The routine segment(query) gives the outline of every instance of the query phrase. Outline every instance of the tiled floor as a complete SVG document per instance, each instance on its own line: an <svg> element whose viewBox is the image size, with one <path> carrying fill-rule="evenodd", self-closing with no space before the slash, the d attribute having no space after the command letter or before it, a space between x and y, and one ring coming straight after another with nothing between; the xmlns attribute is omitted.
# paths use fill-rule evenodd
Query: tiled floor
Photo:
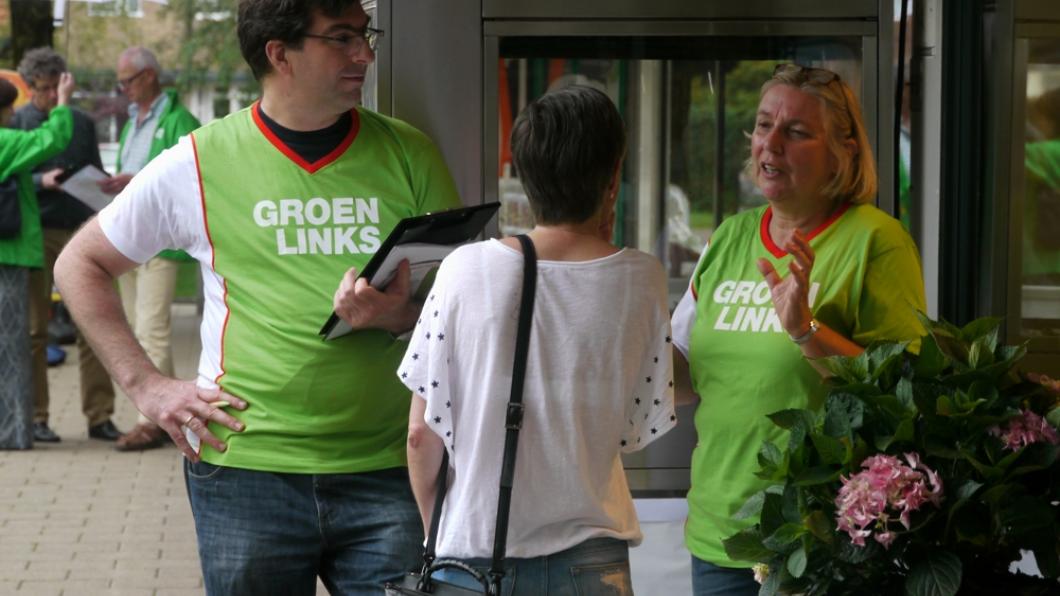
<svg viewBox="0 0 1060 596"><path fill-rule="evenodd" d="M63 438L60 444L39 444L31 451L0 451L0 595L116 595L159 596L203 594L193 524L183 483L180 454L171 447L136 453L114 452L112 443L88 439L79 400L76 347L69 345L67 363L49 370L51 394L51 427ZM192 379L199 355L198 318L194 304L174 305L174 360L178 376ZM119 393L113 420L124 431L134 426L137 414L129 401Z"/></svg>

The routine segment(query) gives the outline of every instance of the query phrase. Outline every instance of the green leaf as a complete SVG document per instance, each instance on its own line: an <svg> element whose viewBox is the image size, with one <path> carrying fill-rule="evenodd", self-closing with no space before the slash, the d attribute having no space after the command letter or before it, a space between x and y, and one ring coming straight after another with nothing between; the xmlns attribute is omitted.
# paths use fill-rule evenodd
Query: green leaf
<svg viewBox="0 0 1060 596"><path fill-rule="evenodd" d="M865 383L869 381L868 364L867 358L864 353L856 357L838 356L832 356L813 360L825 368L835 377L848 384Z"/></svg>
<svg viewBox="0 0 1060 596"><path fill-rule="evenodd" d="M1019 466L1009 471L1010 478L1049 468L1055 463L1060 455L1060 445L1051 445L1047 443L1039 443L1030 445L1023 449L1019 461Z"/></svg>
<svg viewBox="0 0 1060 596"><path fill-rule="evenodd" d="M781 506L781 513L784 520L789 523L793 523L797 524L801 523L802 515L799 506L799 496L798 491L793 485L789 484L784 487L782 495Z"/></svg>
<svg viewBox="0 0 1060 596"><path fill-rule="evenodd" d="M962 565L960 559L955 555L946 551L937 550L926 553L923 559L913 565L907 577L905 584L905 593L909 596L952 596L956 594L961 585Z"/></svg>
<svg viewBox="0 0 1060 596"><path fill-rule="evenodd" d="M825 484L835 481L840 477L841 470L830 466L817 466L806 470L800 473L792 480L792 484L796 487L804 487Z"/></svg>
<svg viewBox="0 0 1060 596"><path fill-rule="evenodd" d="M834 527L825 514L819 510L815 510L803 519L803 523L811 534L820 541L829 544L834 543Z"/></svg>
<svg viewBox="0 0 1060 596"><path fill-rule="evenodd" d="M849 446L849 442L845 444L839 439L822 434L814 433L809 436L822 462L826 464L844 464L848 462L851 454Z"/></svg>
<svg viewBox="0 0 1060 596"><path fill-rule="evenodd" d="M956 407L951 397L946 395L941 395L936 398L935 410L939 416L952 416L956 411Z"/></svg>
<svg viewBox="0 0 1060 596"><path fill-rule="evenodd" d="M825 405L825 415L823 429L825 434L837 438L850 437L853 430L860 428L863 424L865 406L860 398L848 393L832 393L827 399Z"/></svg>
<svg viewBox="0 0 1060 596"><path fill-rule="evenodd" d="M802 409L786 409L767 415L774 424L784 429L790 429L798 423L803 422L812 425L815 417L814 413L808 410Z"/></svg>
<svg viewBox="0 0 1060 596"><path fill-rule="evenodd" d="M782 453L778 447L771 442L767 441L761 447L758 454L758 462L761 467L760 477L771 477L777 474L784 458Z"/></svg>
<svg viewBox="0 0 1060 596"><path fill-rule="evenodd" d="M844 533L840 539L838 551L836 553L836 557L841 561L855 565L861 564L873 558L883 550L883 547L873 540L867 541L864 546L858 546L851 543Z"/></svg>
<svg viewBox="0 0 1060 596"><path fill-rule="evenodd" d="M957 489L957 498L961 500L967 499L973 496L984 484L971 480L967 480Z"/></svg>
<svg viewBox="0 0 1060 596"><path fill-rule="evenodd" d="M1006 503L1004 507L998 512L999 522L1009 532L1016 536L1033 532L1041 526L1045 520L1052 520L1055 516L1049 503L1043 499L1030 496L1025 496Z"/></svg>
<svg viewBox="0 0 1060 596"><path fill-rule="evenodd" d="M731 560L762 562L767 562L773 557L773 553L762 545L761 535L757 527L745 529L738 533L723 540L723 545L727 555Z"/></svg>
<svg viewBox="0 0 1060 596"><path fill-rule="evenodd" d="M984 317L971 321L959 330L958 338L966 342L973 343L979 341L983 341L985 346L991 353L995 350L998 340L998 335L999 329L1002 319L997 317Z"/></svg>
<svg viewBox="0 0 1060 596"><path fill-rule="evenodd" d="M1051 409L1046 415L1045 418L1049 424L1050 424L1055 428L1060 428L1060 407Z"/></svg>
<svg viewBox="0 0 1060 596"><path fill-rule="evenodd" d="M807 556L805 548L800 547L791 553L788 557L786 563L787 570L795 578L800 578L805 573L807 562Z"/></svg>
<svg viewBox="0 0 1060 596"><path fill-rule="evenodd" d="M898 381L896 388L895 395L899 402L906 411L913 411L915 406L912 382L908 378L903 378Z"/></svg>
<svg viewBox="0 0 1060 596"><path fill-rule="evenodd" d="M792 546L800 537L806 533L806 529L801 524L791 523L785 523L769 536L762 540L762 545L772 551L782 553L786 553L790 551Z"/></svg>
<svg viewBox="0 0 1060 596"><path fill-rule="evenodd" d="M893 435L877 435L875 443L879 451L886 451L893 445L897 443L913 443L915 436L915 425L912 418L906 418L901 421L895 430Z"/></svg>
<svg viewBox="0 0 1060 596"><path fill-rule="evenodd" d="M759 525L762 536L767 536L775 532L778 528L787 523L783 511L783 498L782 494L778 494L767 491L760 516L760 520Z"/></svg>
<svg viewBox="0 0 1060 596"><path fill-rule="evenodd" d="M915 376L921 378L935 378L947 367L948 361L946 357L941 351L933 336L929 335L922 338L920 351L913 368Z"/></svg>
<svg viewBox="0 0 1060 596"><path fill-rule="evenodd" d="M759 516L763 507L766 495L766 491L759 491L751 496L737 512L731 518L735 520L741 520Z"/></svg>

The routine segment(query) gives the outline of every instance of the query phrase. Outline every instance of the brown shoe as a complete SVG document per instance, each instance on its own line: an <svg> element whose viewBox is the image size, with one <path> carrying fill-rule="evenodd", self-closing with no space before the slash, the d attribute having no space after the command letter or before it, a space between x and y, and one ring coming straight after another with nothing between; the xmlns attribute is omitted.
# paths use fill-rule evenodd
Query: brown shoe
<svg viewBox="0 0 1060 596"><path fill-rule="evenodd" d="M132 429L118 438L115 444L115 449L122 452L147 450L160 447L166 444L169 439L168 434L158 426L152 423L149 422L145 423L139 423Z"/></svg>

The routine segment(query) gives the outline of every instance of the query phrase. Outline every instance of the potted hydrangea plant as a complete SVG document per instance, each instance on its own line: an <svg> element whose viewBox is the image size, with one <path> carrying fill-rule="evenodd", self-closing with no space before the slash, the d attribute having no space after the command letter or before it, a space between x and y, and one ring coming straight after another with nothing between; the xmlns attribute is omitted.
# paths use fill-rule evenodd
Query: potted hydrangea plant
<svg viewBox="0 0 1060 596"><path fill-rule="evenodd" d="M954 594L1060 594L1060 436L1056 429L1060 421L1057 395L1016 375L1015 367L1026 348L998 343L999 319L979 319L962 328L921 317L928 332L915 356L902 344L875 345L856 358L837 357L820 360L833 374L827 399L821 411L788 409L771 415L772 422L790 431L787 445L764 444L759 453L760 475L774 484L752 497L736 516L759 519L756 524L724 541L731 558L755 562L762 594L898 594L942 596ZM1013 573L1011 564L1031 552L1042 577Z"/></svg>

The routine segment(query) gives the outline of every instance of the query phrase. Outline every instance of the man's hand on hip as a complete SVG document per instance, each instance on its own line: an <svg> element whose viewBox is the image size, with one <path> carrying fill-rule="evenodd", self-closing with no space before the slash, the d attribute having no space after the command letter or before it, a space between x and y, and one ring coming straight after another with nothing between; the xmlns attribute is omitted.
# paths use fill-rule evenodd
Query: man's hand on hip
<svg viewBox="0 0 1060 596"><path fill-rule="evenodd" d="M194 382L174 379L160 375L153 375L132 392L131 398L140 411L166 431L186 458L194 462L199 460L199 454L189 443L184 433L185 426L204 442L219 451L225 451L227 446L208 429L208 422L215 422L237 432L244 430L244 424L225 412L222 408L230 407L240 410L246 409L247 403L241 399L217 389L199 388Z"/></svg>

